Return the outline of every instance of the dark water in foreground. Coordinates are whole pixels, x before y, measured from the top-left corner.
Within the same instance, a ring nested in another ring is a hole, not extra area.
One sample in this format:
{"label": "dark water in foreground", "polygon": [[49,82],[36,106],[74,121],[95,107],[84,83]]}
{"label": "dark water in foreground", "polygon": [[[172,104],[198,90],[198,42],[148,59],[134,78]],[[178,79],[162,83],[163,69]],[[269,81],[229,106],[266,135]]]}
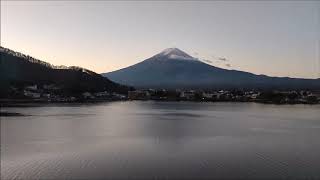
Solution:
{"label": "dark water in foreground", "polygon": [[90,179],[101,178],[118,179],[154,179],[209,178],[299,178],[303,179],[320,178],[320,105],[268,105],[249,103],[202,103],[180,102],[138,102],[132,101],[85,105],[61,105],[40,107],[18,108],[7,108],[3,110],[32,115],[20,117],[1,117],[1,179]]}

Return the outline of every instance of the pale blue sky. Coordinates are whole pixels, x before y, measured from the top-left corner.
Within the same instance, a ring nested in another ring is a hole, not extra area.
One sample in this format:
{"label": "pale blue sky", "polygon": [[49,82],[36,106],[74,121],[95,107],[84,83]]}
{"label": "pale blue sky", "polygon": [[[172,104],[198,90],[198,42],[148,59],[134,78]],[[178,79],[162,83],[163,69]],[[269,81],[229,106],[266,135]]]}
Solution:
{"label": "pale blue sky", "polygon": [[[193,56],[213,61],[213,65],[225,68],[234,69],[275,76],[288,76],[293,77],[316,78],[320,77],[320,1],[314,1],[211,1],[188,1],[172,2],[164,1],[150,2],[144,1],[132,2],[124,1],[120,2],[104,1],[60,1],[56,2],[42,1],[21,1],[17,2],[1,1],[1,45],[33,56],[56,65],[78,65],[102,73],[125,67],[141,61],[169,47],[177,47]],[[229,62],[218,62],[213,57],[226,57]],[[227,63],[231,64],[231,67],[226,67]]]}

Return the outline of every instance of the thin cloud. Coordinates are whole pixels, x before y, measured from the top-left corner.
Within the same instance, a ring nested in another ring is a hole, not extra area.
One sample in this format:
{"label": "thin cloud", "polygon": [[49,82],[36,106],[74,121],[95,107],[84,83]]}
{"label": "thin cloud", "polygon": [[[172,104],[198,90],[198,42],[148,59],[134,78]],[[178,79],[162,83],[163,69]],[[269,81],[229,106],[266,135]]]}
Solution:
{"label": "thin cloud", "polygon": [[[220,62],[225,62],[229,61],[227,58],[215,56],[216,55],[211,55],[211,59],[210,57],[211,60],[207,59],[197,58],[197,59],[207,63],[209,64],[213,64],[215,63],[220,64]],[[200,54],[197,52],[193,52],[194,57],[195,56],[197,56]],[[232,66],[229,64],[225,66],[230,67]]]}
{"label": "thin cloud", "polygon": [[219,60],[224,61],[229,61],[225,58],[222,57],[218,58]]}
{"label": "thin cloud", "polygon": [[214,63],[210,60],[204,59],[202,61],[212,64],[210,63]]}
{"label": "thin cloud", "polygon": [[211,57],[217,60],[222,61],[229,61],[229,60],[223,57],[220,57],[212,55]]}

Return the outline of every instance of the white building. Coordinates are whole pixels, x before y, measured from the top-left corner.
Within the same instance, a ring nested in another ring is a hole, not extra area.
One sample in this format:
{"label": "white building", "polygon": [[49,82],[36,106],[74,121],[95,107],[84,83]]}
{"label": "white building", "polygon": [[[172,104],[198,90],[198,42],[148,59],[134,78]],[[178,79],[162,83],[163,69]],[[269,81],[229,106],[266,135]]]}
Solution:
{"label": "white building", "polygon": [[34,85],[32,86],[27,86],[24,88],[28,90],[32,90],[36,91],[38,89],[37,86],[38,85]]}
{"label": "white building", "polygon": [[31,91],[24,90],[24,96],[34,98],[40,98],[40,93],[30,92]]}

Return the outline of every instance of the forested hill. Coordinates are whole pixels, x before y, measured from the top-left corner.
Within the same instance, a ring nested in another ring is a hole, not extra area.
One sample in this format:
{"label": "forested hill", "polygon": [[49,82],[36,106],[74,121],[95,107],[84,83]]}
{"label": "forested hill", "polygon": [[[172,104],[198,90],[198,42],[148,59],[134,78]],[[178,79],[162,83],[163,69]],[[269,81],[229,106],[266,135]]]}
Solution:
{"label": "forested hill", "polygon": [[80,93],[88,91],[93,92],[105,91],[121,93],[122,94],[126,94],[129,89],[128,87],[115,83],[104,77],[92,71],[79,67],[54,66],[46,62],[39,60],[27,55],[17,52],[11,50],[0,46],[0,70],[1,94],[3,97],[12,86],[16,87],[20,87],[28,85],[38,85],[53,84],[58,87],[61,87],[63,93]]}

